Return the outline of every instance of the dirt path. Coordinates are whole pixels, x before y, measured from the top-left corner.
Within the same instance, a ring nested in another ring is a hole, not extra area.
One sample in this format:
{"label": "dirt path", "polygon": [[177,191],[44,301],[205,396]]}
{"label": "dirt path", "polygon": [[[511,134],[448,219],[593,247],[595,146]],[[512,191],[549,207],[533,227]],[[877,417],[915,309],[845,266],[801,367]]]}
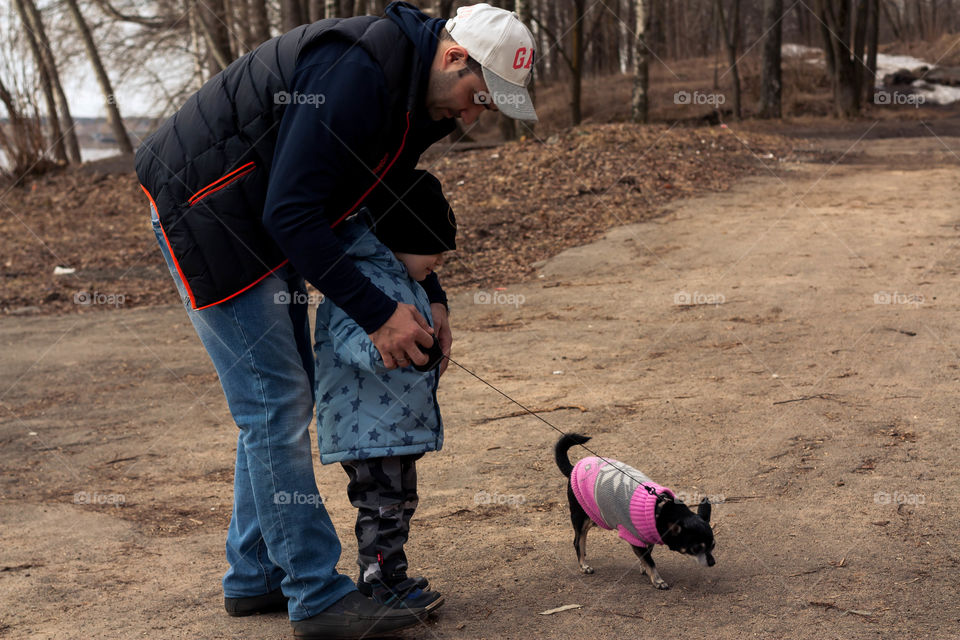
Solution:
{"label": "dirt path", "polygon": [[[960,537],[954,515],[958,488],[957,404],[960,217],[955,203],[960,160],[929,139],[860,142],[852,163],[779,165],[780,175],[746,180],[728,193],[679,202],[656,221],[618,228],[597,243],[570,250],[545,263],[538,283],[489,292],[461,291],[452,297],[456,360],[537,410],[581,406],[543,414],[560,428],[590,433],[595,450],[627,461],[683,495],[713,497],[717,565],[709,570],[666,550],[655,555],[671,591],[653,591],[628,548],[611,533],[591,533],[592,577],[577,573],[561,476],[551,460],[555,433],[532,417],[510,417],[518,408],[453,366],[440,389],[448,435],[444,451],[423,459],[421,500],[409,551],[414,568],[448,595],[438,620],[408,637],[479,638],[675,637],[684,638],[955,638],[960,616],[956,595]],[[290,628],[282,615],[230,620],[221,610],[222,536],[230,509],[234,432],[212,368],[179,308],[159,308],[78,316],[0,319],[0,403],[0,635],[15,638],[287,638]],[[350,510],[342,470],[318,467],[318,481],[344,542],[343,571],[353,574]],[[545,617],[538,612],[574,602],[583,608]]]}

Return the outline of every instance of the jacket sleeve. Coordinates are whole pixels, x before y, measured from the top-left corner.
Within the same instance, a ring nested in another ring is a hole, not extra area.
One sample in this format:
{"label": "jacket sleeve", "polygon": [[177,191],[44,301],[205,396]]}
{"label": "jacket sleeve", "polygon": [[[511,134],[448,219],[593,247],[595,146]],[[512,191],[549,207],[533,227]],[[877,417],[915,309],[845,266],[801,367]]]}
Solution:
{"label": "jacket sleeve", "polygon": [[360,159],[376,143],[387,108],[386,86],[382,70],[361,48],[330,44],[304,53],[290,85],[290,97],[279,128],[264,210],[263,224],[293,266],[303,277],[347,312],[366,333],[371,333],[383,325],[396,309],[397,304],[365,277],[346,256],[330,225],[342,212],[331,210],[330,204],[345,181],[356,180],[355,170],[363,171]]}
{"label": "jacket sleeve", "polygon": [[365,372],[379,375],[388,371],[385,366],[379,352],[363,328],[355,321],[340,309],[334,308],[330,301],[325,301],[318,307],[317,320],[318,325],[328,323],[328,334],[335,354],[339,360],[351,367],[359,369]]}
{"label": "jacket sleeve", "polygon": [[448,302],[446,294],[440,284],[438,276],[435,272],[431,272],[420,284],[424,289],[427,294],[430,303],[439,303],[444,305],[449,310]]}

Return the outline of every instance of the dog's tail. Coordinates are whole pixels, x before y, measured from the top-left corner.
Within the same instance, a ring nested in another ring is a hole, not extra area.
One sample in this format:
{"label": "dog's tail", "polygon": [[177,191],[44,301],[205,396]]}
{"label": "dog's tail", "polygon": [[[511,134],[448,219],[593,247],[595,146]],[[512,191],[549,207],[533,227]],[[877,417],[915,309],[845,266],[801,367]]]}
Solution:
{"label": "dog's tail", "polygon": [[569,461],[568,451],[572,446],[584,444],[590,440],[590,437],[575,433],[570,433],[562,436],[555,446],[555,461],[561,471],[566,477],[570,477],[574,466]]}

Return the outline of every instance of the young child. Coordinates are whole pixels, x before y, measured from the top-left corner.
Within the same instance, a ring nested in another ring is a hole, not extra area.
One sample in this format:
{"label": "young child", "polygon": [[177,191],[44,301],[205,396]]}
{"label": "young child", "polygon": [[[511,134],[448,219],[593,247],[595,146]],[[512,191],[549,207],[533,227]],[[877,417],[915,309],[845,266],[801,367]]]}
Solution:
{"label": "young child", "polygon": [[[404,550],[411,519],[418,504],[416,462],[426,452],[441,449],[443,437],[441,417],[436,399],[439,371],[419,372],[412,365],[387,371],[380,354],[364,330],[336,305],[325,299],[317,309],[315,353],[317,389],[329,390],[316,399],[321,463],[340,462],[349,477],[348,497],[358,511],[355,530],[358,542],[359,590],[387,606],[434,609],[444,603],[441,594],[427,588],[427,580],[407,576],[408,565]],[[425,172],[406,195],[375,222],[375,235],[366,224],[350,218],[336,231],[357,268],[392,299],[414,305],[432,326],[430,303],[420,282],[442,263],[442,252],[455,249],[456,221],[437,180]]]}

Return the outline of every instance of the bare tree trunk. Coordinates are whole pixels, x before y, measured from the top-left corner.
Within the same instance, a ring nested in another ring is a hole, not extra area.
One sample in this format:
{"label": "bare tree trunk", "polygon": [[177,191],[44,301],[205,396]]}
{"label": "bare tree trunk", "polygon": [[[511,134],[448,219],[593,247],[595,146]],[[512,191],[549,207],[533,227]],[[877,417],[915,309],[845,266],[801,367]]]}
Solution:
{"label": "bare tree trunk", "polygon": [[367,0],[354,0],[353,5],[353,16],[361,16],[367,14]]}
{"label": "bare tree trunk", "polygon": [[322,19],[325,17],[324,11],[325,7],[324,0],[309,0],[308,11],[308,19],[310,23],[312,23]]}
{"label": "bare tree trunk", "polygon": [[782,118],[781,102],[782,90],[781,56],[782,34],[783,0],[764,0],[764,17],[763,26],[766,33],[763,49],[761,88],[761,100],[759,110],[760,118]]}
{"label": "bare tree trunk", "polygon": [[873,102],[873,99],[876,92],[877,70],[877,62],[879,35],[879,0],[869,0],[869,5],[868,10],[869,14],[867,28],[867,37],[866,80],[862,100],[864,104]]}
{"label": "bare tree trunk", "polygon": [[14,4],[19,17],[25,27],[24,31],[35,65],[39,72],[41,87],[44,98],[47,114],[47,121],[50,128],[50,146],[53,150],[55,160],[60,163],[67,163],[66,149],[58,117],[51,78],[41,54],[38,43],[33,31],[28,26],[28,20],[21,0],[14,0]]}
{"label": "bare tree trunk", "polygon": [[255,47],[271,38],[270,26],[266,3],[266,0],[249,0],[250,32],[252,41],[250,47]]}
{"label": "bare tree trunk", "polygon": [[251,44],[251,40],[248,33],[249,19],[249,9],[246,0],[225,0],[225,4],[229,27],[228,31],[231,42],[231,49],[235,53],[236,57],[240,57],[249,51]]}
{"label": "bare tree trunk", "polygon": [[[21,115],[16,101],[0,78],[0,102],[5,108],[7,112],[8,128],[13,141],[8,140],[5,129],[0,129],[0,139],[6,152],[11,173],[18,177],[29,170],[38,160],[30,151],[29,137],[25,120]],[[4,172],[0,165],[0,175]]]}
{"label": "bare tree trunk", "polygon": [[326,18],[331,18],[340,17],[339,2],[338,0],[325,0],[325,7],[324,14]]}
{"label": "bare tree trunk", "polygon": [[63,90],[48,38],[39,12],[33,0],[17,0],[23,3],[23,7],[27,20],[27,28],[31,30],[38,41],[40,54],[51,80],[58,113],[60,118],[60,126],[63,132],[67,156],[70,163],[78,163],[82,161],[75,130],[75,125],[69,109],[69,105]]}
{"label": "bare tree trunk", "polygon": [[582,94],[582,76],[584,53],[583,37],[584,33],[583,25],[585,14],[585,0],[574,0],[575,11],[573,16],[574,24],[572,31],[572,46],[571,67],[572,77],[571,110],[572,122],[575,127],[582,122],[581,102]]}
{"label": "bare tree trunk", "polygon": [[281,30],[284,33],[293,29],[303,23],[301,12],[301,8],[299,0],[280,0]]}
{"label": "bare tree trunk", "polygon": [[833,86],[835,110],[838,117],[851,118],[860,113],[860,83],[857,76],[860,72],[859,64],[850,54],[853,49],[850,8],[847,2],[833,3],[827,0],[817,0],[817,10],[820,15],[821,29],[824,39],[824,48]]}
{"label": "bare tree trunk", "polygon": [[732,15],[732,27],[728,26],[721,0],[715,0],[720,24],[722,28],[722,32],[728,59],[729,68],[732,78],[733,104],[733,116],[737,120],[742,119],[741,100],[741,85],[737,61],[737,53],[739,44],[740,0],[733,0]]}
{"label": "bare tree trunk", "polygon": [[230,45],[230,39],[226,24],[226,17],[224,0],[197,0],[199,23],[207,43],[211,55],[221,70],[230,64],[234,58]]}
{"label": "bare tree trunk", "polygon": [[900,18],[899,10],[894,6],[892,10],[895,14],[891,12],[891,0],[882,0],[881,7],[893,32],[894,39],[899,40],[904,39],[905,33],[903,24]]}
{"label": "bare tree trunk", "polygon": [[133,148],[123,123],[112,86],[103,64],[89,28],[81,13],[76,0],[65,0],[76,27],[79,32],[99,86],[104,98],[104,102],[107,115],[107,121],[116,139],[118,147],[122,153],[133,154]]}
{"label": "bare tree trunk", "polygon": [[184,0],[185,8],[185,12],[187,19],[190,37],[190,45],[189,49],[192,53],[194,58],[194,83],[197,90],[202,86],[206,79],[205,67],[203,62],[205,57],[205,52],[201,43],[203,39],[202,31],[199,25],[199,18],[194,0]]}
{"label": "bare tree trunk", "polygon": [[646,45],[647,25],[647,0],[635,0],[635,10],[636,18],[635,27],[636,35],[634,45],[635,73],[631,104],[631,118],[634,123],[647,123],[649,107],[648,102],[649,67],[649,52]]}

